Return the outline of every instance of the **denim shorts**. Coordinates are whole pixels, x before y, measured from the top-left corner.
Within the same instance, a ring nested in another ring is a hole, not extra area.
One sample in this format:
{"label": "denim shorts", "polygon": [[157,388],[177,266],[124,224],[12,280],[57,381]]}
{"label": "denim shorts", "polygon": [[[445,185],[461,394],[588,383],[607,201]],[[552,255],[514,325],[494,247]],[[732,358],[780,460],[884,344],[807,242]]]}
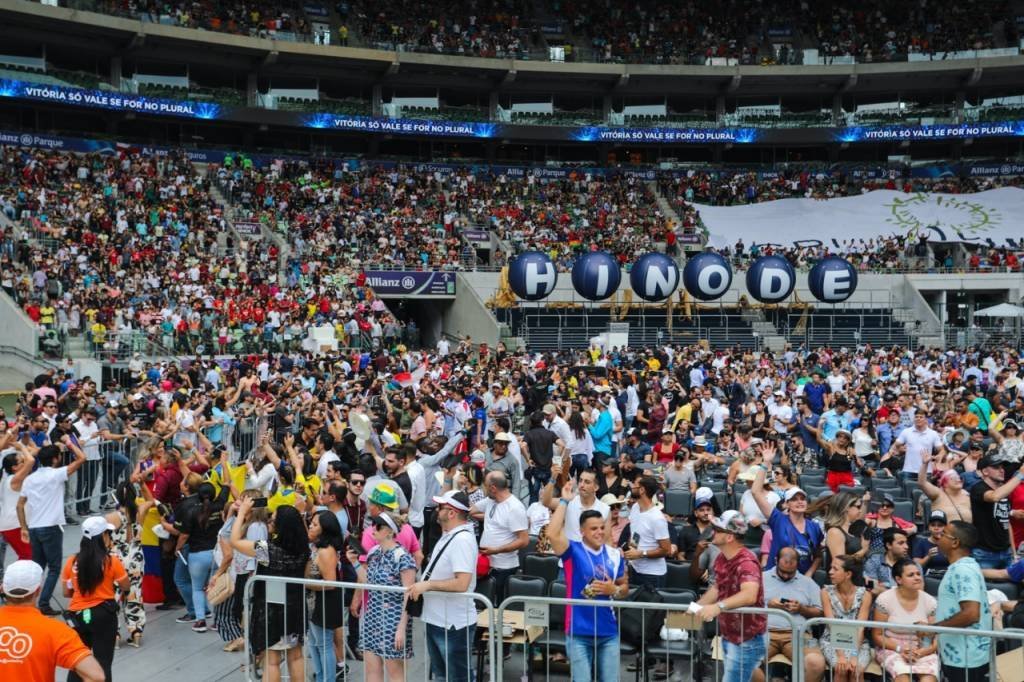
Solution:
{"label": "denim shorts", "polygon": [[722,682],[749,682],[753,673],[760,665],[766,655],[765,636],[759,635],[739,644],[735,644],[726,640],[722,639],[723,653],[725,661]]}

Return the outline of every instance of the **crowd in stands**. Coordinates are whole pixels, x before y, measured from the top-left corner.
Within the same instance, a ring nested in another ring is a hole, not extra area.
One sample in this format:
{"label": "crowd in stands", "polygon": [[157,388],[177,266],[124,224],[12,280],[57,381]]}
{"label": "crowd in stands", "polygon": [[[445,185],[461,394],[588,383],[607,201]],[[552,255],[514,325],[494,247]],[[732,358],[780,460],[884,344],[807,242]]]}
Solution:
{"label": "crowd in stands", "polygon": [[534,249],[548,253],[558,268],[568,270],[579,250],[593,248],[614,253],[624,265],[642,254],[655,249],[656,243],[665,241],[671,223],[657,208],[655,199],[644,181],[631,176],[619,175],[598,177],[582,172],[572,172],[566,179],[539,180],[532,175],[518,178],[503,176],[478,184],[467,200],[466,214],[471,222],[487,225],[512,245],[514,252]]}
{"label": "crowd in stands", "polygon": [[380,47],[469,56],[508,58],[519,58],[528,53],[535,40],[530,26],[528,4],[520,0],[477,0],[473,2],[454,2],[426,4],[408,0],[395,0],[386,3],[370,2],[356,4],[353,10],[357,24],[365,42]]}
{"label": "crowd in stands", "polygon": [[[764,44],[781,41],[787,56],[794,42],[818,49],[823,58],[852,56],[863,62],[905,59],[908,54],[929,54],[940,60],[948,53],[1017,44],[1018,32],[1009,1],[973,0],[953,4],[934,0],[895,4],[871,0],[852,5],[840,2],[733,0],[710,5],[689,1],[681,4],[652,0],[629,6],[610,2],[584,3],[573,0],[551,0],[534,7],[519,0],[482,0],[429,6],[401,0],[382,3],[346,3],[339,7],[343,20],[336,33],[341,44],[348,44],[350,30],[357,29],[365,44],[388,48],[487,57],[521,56],[540,44],[539,27],[546,17],[554,17],[564,25],[566,33],[589,45],[593,60],[635,63],[704,64],[711,58],[733,59],[743,64],[769,63],[778,57],[761,56]],[[311,26],[299,5],[273,6],[252,2],[213,0],[201,3],[107,0],[98,4],[98,10],[158,20],[170,16],[175,25],[253,35],[287,32],[308,38]]]}
{"label": "crowd in stands", "polygon": [[298,5],[290,3],[267,3],[254,0],[207,0],[203,2],[180,2],[153,0],[101,0],[95,11],[130,16],[154,22],[169,20],[175,26],[259,37],[270,37],[283,32],[308,39],[311,34],[311,26]]}
{"label": "crowd in stands", "polygon": [[[20,303],[33,321],[60,338],[84,334],[97,350],[156,352],[152,345],[172,353],[221,352],[299,348],[310,326],[334,325],[336,340],[343,345],[380,344],[383,337],[400,337],[407,331],[363,285],[364,275],[345,258],[336,259],[320,238],[304,241],[304,216],[288,234],[292,256],[285,264],[286,277],[280,278],[278,245],[229,238],[222,210],[210,196],[210,177],[202,174],[182,155],[148,156],[126,150],[118,155],[79,155],[3,148],[1,203],[7,218],[20,220],[24,231],[20,238],[10,226],[0,239],[4,290]],[[219,169],[220,179],[246,176],[245,163]],[[283,196],[271,206],[287,208],[287,199]],[[405,340],[418,343],[415,326]],[[262,200],[262,185],[252,188]]]}
{"label": "crowd in stands", "polygon": [[[682,177],[661,177],[658,190],[670,200],[682,225],[662,215],[648,182],[627,174],[596,175],[577,170],[562,178],[498,175],[470,167],[449,173],[371,166],[355,169],[328,161],[281,160],[260,169],[242,154],[199,172],[183,155],[145,156],[127,148],[117,155],[86,155],[4,148],[0,168],[0,207],[23,231],[8,226],[0,239],[3,288],[45,332],[55,354],[66,337],[84,335],[94,347],[123,354],[151,351],[154,345],[178,353],[299,349],[311,326],[334,325],[336,341],[343,346],[379,347],[385,338],[400,338],[415,347],[420,331],[399,321],[365,285],[365,269],[458,269],[477,266],[477,253],[460,235],[467,226],[487,227],[507,246],[494,252],[489,265],[500,266],[516,253],[534,248],[549,253],[559,269],[567,272],[579,251],[600,248],[616,255],[624,266],[652,249],[678,253],[678,240],[701,232],[700,204],[735,204],[801,196],[825,198],[882,188],[910,191],[972,192],[1006,184],[1019,185],[1020,179],[867,180],[807,171],[782,173],[773,178],[698,172]],[[937,256],[942,262],[932,263],[926,243],[898,235],[788,248],[778,251],[803,270],[828,252],[848,256],[863,270],[895,270],[913,261],[920,267],[1019,269],[1019,254],[1007,249],[980,249],[962,263],[950,251]],[[222,208],[211,196],[211,183],[216,183],[228,201],[234,220],[262,223],[273,238],[266,242],[232,237]],[[777,249],[738,243],[720,251],[741,269],[753,258]]]}
{"label": "crowd in stands", "polygon": [[811,39],[817,38],[820,54],[830,56],[856,56],[859,62],[887,61],[903,57],[910,53],[929,54],[940,60],[945,53],[992,48],[997,45],[993,30],[995,23],[1006,23],[1007,44],[1015,44],[1016,28],[1009,2],[978,0],[953,4],[933,1],[895,4],[872,0],[854,6],[840,2],[802,3],[803,20]]}
{"label": "crowd in stands", "polygon": [[[118,588],[130,609],[94,625],[72,618],[102,666],[116,661],[115,636],[145,648],[146,606],[178,611],[177,627],[223,640],[225,651],[248,651],[250,665],[302,679],[307,665],[321,682],[350,666],[402,676],[425,623],[428,663],[436,679],[469,678],[477,609],[466,593],[481,592],[500,605],[517,579],[544,581],[542,593],[596,601],[562,620],[568,639],[544,645],[551,665],[589,666],[600,680],[616,679],[630,657],[618,644],[660,644],[659,626],[648,641],[621,611],[581,617],[616,601],[682,590],[723,644],[725,671],[746,682],[765,657],[794,654],[780,620],[733,612],[742,607],[785,609],[800,620],[819,616],[878,621],[875,630],[854,629],[857,653],[842,653],[828,628],[805,648],[806,677],[819,682],[826,669],[853,681],[875,662],[891,675],[965,670],[963,679],[985,679],[992,639],[971,634],[1014,621],[1024,562],[1016,557],[1024,503],[1024,376],[1019,349],[788,348],[778,353],[668,346],[535,353],[443,339],[430,350],[412,351],[395,344],[365,354],[243,354],[225,362],[135,364],[119,384],[53,370],[28,385],[11,414],[0,413],[5,504],[28,500],[3,536],[17,555],[47,569],[28,592],[45,616],[60,616],[63,601],[53,593],[64,557],[59,540],[66,524],[82,522],[83,531],[113,534],[114,557],[132,566]],[[110,528],[90,517],[95,479],[77,499],[64,496],[65,480],[91,476],[92,449],[118,436],[140,441],[137,459],[103,483],[116,491],[105,512]],[[359,582],[367,594],[334,588],[307,592],[290,585],[286,605],[268,605],[259,583],[243,610],[245,583],[264,575]],[[883,626],[886,622],[962,628],[929,644]],[[662,680],[688,665],[672,653],[637,660]],[[407,614],[401,593],[382,594],[380,585],[400,587],[424,609]],[[235,582],[233,592],[209,602],[226,572]],[[64,508],[76,502],[79,519],[69,518]]]}

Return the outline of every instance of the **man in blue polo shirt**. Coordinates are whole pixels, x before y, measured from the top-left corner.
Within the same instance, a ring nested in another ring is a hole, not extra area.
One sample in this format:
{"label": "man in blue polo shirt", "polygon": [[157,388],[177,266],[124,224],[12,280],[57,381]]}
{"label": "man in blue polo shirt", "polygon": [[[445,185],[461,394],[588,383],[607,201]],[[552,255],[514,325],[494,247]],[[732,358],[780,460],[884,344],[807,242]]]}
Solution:
{"label": "man in blue polo shirt", "polygon": [[567,582],[567,596],[572,599],[587,599],[595,601],[595,606],[568,606],[566,617],[566,645],[574,680],[592,680],[598,682],[616,682],[619,677],[619,643],[618,626],[615,614],[611,607],[597,607],[596,603],[626,597],[628,589],[624,560],[619,550],[604,543],[604,519],[599,511],[587,510],[581,513],[579,522],[582,542],[568,540],[565,533],[565,516],[569,503],[575,496],[573,481],[568,481],[563,488],[558,505],[552,515],[547,528],[548,536],[554,553],[562,558]]}

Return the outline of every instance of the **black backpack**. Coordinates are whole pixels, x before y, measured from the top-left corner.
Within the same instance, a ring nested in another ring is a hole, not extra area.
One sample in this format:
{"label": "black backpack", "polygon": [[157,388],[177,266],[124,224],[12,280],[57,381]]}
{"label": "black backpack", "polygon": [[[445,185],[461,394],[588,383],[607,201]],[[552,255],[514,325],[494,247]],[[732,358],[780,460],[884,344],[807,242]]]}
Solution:
{"label": "black backpack", "polygon": [[[665,622],[666,612],[661,610],[630,608],[625,608],[618,612],[620,623],[620,636],[626,642],[638,648],[654,642],[660,640],[660,632]],[[640,586],[628,600],[637,603],[664,603],[663,597],[655,590],[646,586]]]}

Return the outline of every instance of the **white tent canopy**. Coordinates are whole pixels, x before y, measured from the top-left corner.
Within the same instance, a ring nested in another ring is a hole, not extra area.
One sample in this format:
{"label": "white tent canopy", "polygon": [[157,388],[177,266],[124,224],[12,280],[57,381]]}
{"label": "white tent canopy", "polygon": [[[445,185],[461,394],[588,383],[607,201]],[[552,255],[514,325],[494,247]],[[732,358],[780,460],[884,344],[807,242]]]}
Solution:
{"label": "white tent canopy", "polygon": [[1008,317],[1017,318],[1024,317],[1024,307],[1019,306],[1008,303],[1001,303],[1001,304],[975,311],[973,316],[990,317]]}

